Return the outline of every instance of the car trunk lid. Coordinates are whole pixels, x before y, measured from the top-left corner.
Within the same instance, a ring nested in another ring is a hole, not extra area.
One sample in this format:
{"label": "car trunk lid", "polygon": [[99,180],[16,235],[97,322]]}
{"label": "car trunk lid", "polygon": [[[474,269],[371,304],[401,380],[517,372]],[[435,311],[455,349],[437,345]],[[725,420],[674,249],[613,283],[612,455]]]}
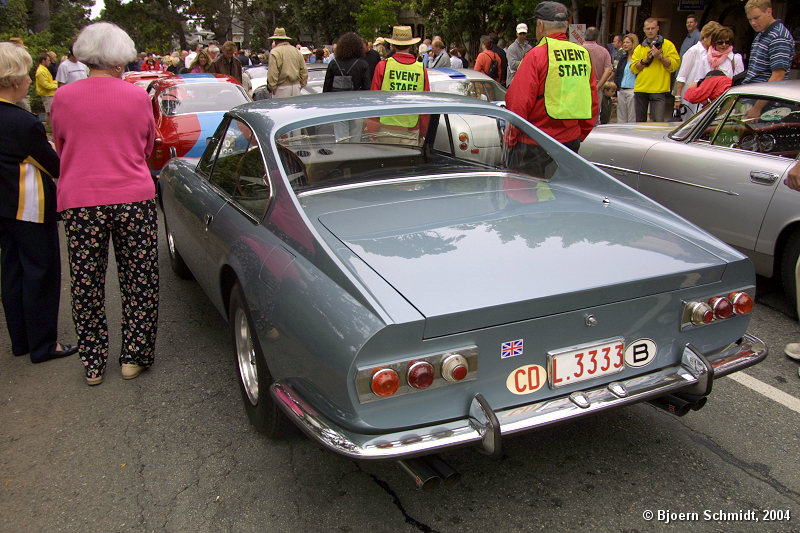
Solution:
{"label": "car trunk lid", "polygon": [[524,320],[719,281],[726,265],[718,256],[618,202],[609,205],[569,188],[508,178],[498,190],[455,194],[428,194],[406,201],[364,206],[319,214],[319,221],[426,317],[425,336],[429,338]]}

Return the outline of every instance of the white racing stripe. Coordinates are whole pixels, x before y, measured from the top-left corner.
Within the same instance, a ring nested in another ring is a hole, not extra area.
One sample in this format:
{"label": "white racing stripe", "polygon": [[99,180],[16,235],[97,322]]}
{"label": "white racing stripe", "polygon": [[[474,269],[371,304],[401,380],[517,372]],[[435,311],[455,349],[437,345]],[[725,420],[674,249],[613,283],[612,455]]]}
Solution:
{"label": "white racing stripe", "polygon": [[794,411],[800,414],[800,399],[797,398],[742,372],[737,372],[726,376],[733,380]]}

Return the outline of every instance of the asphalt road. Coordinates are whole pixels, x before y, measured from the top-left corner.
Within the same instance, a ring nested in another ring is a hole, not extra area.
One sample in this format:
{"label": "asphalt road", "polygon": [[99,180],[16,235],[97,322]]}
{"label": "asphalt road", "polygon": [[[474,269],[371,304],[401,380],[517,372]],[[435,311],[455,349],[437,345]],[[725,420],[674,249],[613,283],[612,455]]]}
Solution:
{"label": "asphalt road", "polygon": [[[505,439],[503,457],[493,461],[468,448],[443,456],[463,474],[460,484],[421,493],[395,464],[355,462],[327,452],[298,433],[282,441],[270,441],[253,431],[242,408],[228,328],[195,283],[177,279],[169,269],[164,238],[161,242],[161,302],[156,364],[136,380],[122,381],[117,364],[111,364],[101,387],[88,388],[77,357],[36,365],[12,356],[5,332],[0,337],[0,532],[222,531],[425,532],[564,531],[800,531],[800,426],[798,365],[781,354],[785,342],[800,341],[800,326],[788,316],[785,302],[766,280],[761,280],[750,332],[766,340],[772,352],[763,363],[746,371],[764,394],[729,377],[715,382],[713,395],[705,408],[679,419],[648,405],[636,405],[531,434]],[[112,353],[119,349],[119,301],[112,261],[108,284]],[[59,338],[74,342],[65,262]]]}

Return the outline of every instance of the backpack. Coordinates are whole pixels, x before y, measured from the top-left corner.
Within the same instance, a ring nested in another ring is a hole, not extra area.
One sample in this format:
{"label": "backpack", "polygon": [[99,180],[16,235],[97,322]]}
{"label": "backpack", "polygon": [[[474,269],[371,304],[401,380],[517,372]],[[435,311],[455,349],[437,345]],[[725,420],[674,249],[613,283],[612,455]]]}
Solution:
{"label": "backpack", "polygon": [[[499,69],[499,60],[495,59],[492,59],[490,65],[489,70],[487,75],[492,78],[496,80],[500,78]],[[495,53],[495,57],[497,57],[496,55]]]}
{"label": "backpack", "polygon": [[349,75],[350,71],[356,63],[357,60],[353,62],[346,73],[341,69],[341,67],[335,59],[333,60],[342,75],[334,75],[333,79],[332,92],[349,91],[353,91],[354,88],[352,76]]}

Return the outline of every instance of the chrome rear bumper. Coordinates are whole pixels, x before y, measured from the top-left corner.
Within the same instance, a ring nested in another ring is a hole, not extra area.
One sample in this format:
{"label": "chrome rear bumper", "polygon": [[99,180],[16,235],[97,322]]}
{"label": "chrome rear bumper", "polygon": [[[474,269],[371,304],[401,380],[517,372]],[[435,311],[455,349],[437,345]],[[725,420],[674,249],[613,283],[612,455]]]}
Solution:
{"label": "chrome rear bumper", "polygon": [[648,400],[672,393],[680,392],[703,397],[710,392],[712,380],[756,364],[765,358],[768,350],[762,340],[746,334],[740,341],[712,354],[700,354],[690,345],[686,346],[680,364],[655,371],[651,373],[613,382],[605,386],[573,393],[569,395],[494,412],[479,393],[468,407],[468,417],[449,422],[384,434],[362,434],[349,431],[336,425],[312,407],[287,383],[275,382],[270,389],[273,398],[287,416],[309,436],[334,452],[357,459],[396,459],[435,453],[447,448],[476,444],[487,453],[498,453],[501,436],[542,427],[588,415],[595,412]]}

